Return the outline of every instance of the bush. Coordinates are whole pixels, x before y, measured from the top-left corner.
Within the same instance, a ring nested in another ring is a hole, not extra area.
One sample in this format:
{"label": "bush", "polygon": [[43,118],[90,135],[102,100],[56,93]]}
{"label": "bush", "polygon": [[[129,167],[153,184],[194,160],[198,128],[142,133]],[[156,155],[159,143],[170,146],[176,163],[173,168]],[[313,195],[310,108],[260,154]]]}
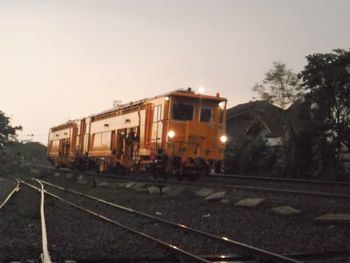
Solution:
{"label": "bush", "polygon": [[6,149],[1,152],[0,157],[0,171],[4,173],[10,173],[20,171],[24,169],[24,167],[33,164],[44,164],[42,165],[48,164],[47,155],[46,153],[47,151],[45,146],[39,143],[33,142],[24,143],[16,142],[12,142]]}
{"label": "bush", "polygon": [[260,138],[252,140],[252,139],[245,138],[237,142],[229,144],[226,150],[225,159],[225,173],[242,174],[270,174],[274,166],[277,159],[278,153],[278,148],[270,147],[267,146],[265,140]]}

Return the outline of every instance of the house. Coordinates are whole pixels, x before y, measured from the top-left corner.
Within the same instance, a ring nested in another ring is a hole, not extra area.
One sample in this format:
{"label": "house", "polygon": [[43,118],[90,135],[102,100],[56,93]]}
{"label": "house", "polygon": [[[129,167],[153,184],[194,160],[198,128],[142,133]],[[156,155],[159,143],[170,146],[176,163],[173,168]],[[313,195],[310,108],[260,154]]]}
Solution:
{"label": "house", "polygon": [[229,137],[233,142],[238,141],[244,138],[252,139],[257,138],[262,138],[266,140],[267,145],[273,147],[282,145],[284,110],[266,101],[254,101],[246,103],[240,104],[227,110],[227,119],[226,123],[227,133]]}

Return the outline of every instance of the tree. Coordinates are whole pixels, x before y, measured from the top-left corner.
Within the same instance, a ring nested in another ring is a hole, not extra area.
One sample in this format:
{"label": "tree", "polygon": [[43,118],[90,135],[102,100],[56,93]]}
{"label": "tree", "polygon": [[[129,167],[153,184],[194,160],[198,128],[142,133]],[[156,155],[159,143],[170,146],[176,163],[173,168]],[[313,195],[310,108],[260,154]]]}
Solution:
{"label": "tree", "polygon": [[43,145],[37,142],[15,142],[10,145],[9,145],[6,150],[6,154],[13,159],[16,159],[20,158],[22,162],[27,163],[37,163],[48,164],[47,153],[47,148]]}
{"label": "tree", "polygon": [[3,150],[10,142],[15,141],[16,137],[16,133],[17,131],[22,129],[21,126],[17,126],[13,127],[10,125],[10,118],[6,116],[5,115],[1,110],[0,113],[0,150]]}
{"label": "tree", "polygon": [[288,70],[285,63],[279,62],[273,62],[273,68],[266,73],[264,78],[263,83],[256,83],[252,90],[258,95],[259,99],[266,100],[275,105],[285,109],[292,103],[297,100],[300,96],[299,83],[297,75],[293,73],[289,68]]}
{"label": "tree", "polygon": [[324,160],[330,157],[326,158],[320,152],[323,152],[329,156],[329,147],[332,146],[335,150],[335,154],[334,158],[337,159],[341,145],[343,144],[350,148],[350,51],[338,49],[330,53],[319,53],[307,56],[307,64],[300,75],[302,82],[302,88],[307,94],[307,99],[311,101],[311,109],[313,114],[313,118],[317,124],[318,139],[321,142],[315,147],[326,150],[319,151],[320,158]]}

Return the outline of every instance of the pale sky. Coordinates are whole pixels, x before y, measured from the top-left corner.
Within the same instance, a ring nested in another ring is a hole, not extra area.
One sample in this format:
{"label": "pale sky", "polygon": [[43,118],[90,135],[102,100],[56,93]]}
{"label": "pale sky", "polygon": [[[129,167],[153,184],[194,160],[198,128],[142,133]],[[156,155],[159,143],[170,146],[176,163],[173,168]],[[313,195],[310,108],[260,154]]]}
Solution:
{"label": "pale sky", "polygon": [[12,118],[12,124],[24,126],[20,139],[27,139],[26,134],[35,134],[33,139],[46,145],[48,128],[66,121],[90,115],[111,108],[113,100],[131,101],[153,96],[176,89],[190,87],[196,89],[201,86],[205,87],[208,95],[218,92],[229,100],[229,107],[249,101],[253,95],[251,89],[254,84],[262,79],[274,61],[284,61],[294,72],[299,72],[305,64],[305,55],[320,52],[328,52],[336,48],[350,49],[350,1],[321,0],[305,1],[269,0],[132,0],[119,1],[97,0],[59,0],[55,1],[13,0],[0,0],[0,109]]}

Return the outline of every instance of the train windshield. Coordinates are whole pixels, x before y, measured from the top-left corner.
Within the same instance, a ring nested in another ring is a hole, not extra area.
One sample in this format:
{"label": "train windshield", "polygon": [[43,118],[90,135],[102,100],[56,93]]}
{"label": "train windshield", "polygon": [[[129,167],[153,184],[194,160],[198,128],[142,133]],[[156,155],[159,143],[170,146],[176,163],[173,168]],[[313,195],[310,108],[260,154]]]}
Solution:
{"label": "train windshield", "polygon": [[194,108],[193,105],[189,104],[181,103],[174,103],[172,109],[172,119],[177,120],[185,121],[189,120],[193,120],[193,112]]}
{"label": "train windshield", "polygon": [[212,122],[212,120],[213,110],[210,108],[201,108],[200,117],[200,122]]}

